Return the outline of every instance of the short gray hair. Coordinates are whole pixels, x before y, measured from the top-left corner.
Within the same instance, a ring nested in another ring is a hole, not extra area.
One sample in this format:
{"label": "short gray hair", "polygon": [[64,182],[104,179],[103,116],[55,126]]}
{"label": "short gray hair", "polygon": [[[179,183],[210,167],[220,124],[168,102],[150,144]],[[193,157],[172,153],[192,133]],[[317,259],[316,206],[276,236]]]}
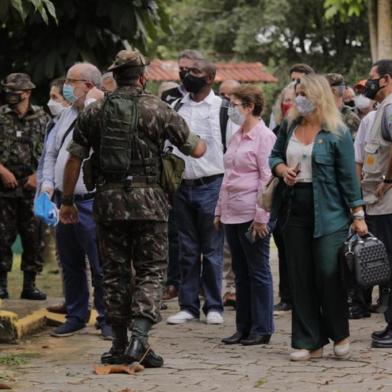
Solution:
{"label": "short gray hair", "polygon": [[204,58],[204,57],[200,51],[191,49],[186,49],[179,53],[178,60],[179,60],[184,58],[192,60],[203,60]]}
{"label": "short gray hair", "polygon": [[81,77],[87,81],[92,83],[94,86],[99,87],[101,86],[102,79],[102,75],[98,68],[94,65],[90,63],[86,63],[82,62],[84,63],[78,63],[74,65],[80,66],[79,72],[80,72]]}

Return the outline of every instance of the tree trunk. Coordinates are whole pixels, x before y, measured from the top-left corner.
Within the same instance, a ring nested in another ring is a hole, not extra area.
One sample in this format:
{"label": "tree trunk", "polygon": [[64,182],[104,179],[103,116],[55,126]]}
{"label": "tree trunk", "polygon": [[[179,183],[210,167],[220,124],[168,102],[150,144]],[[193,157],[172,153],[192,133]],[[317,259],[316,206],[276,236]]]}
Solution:
{"label": "tree trunk", "polygon": [[391,0],[378,0],[378,59],[392,59],[392,41],[391,6]]}
{"label": "tree trunk", "polygon": [[377,0],[368,0],[368,16],[369,32],[371,52],[372,61],[375,62],[378,58],[378,45],[377,22]]}

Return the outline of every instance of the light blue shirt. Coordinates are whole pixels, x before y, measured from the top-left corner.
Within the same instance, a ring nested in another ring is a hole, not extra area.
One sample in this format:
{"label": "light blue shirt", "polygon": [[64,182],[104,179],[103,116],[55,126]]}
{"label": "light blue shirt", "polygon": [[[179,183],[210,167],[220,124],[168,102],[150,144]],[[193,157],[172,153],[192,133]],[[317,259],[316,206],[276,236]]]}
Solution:
{"label": "light blue shirt", "polygon": [[[46,152],[44,156],[44,159],[42,175],[42,188],[51,188],[63,192],[64,169],[69,157],[67,149],[68,144],[72,141],[73,129],[66,137],[61,145],[64,136],[68,129],[78,116],[78,112],[76,108],[72,106],[64,110],[61,114],[56,124],[50,133],[46,146]],[[88,193],[83,180],[82,172],[79,176],[75,189],[75,194],[80,195]]]}

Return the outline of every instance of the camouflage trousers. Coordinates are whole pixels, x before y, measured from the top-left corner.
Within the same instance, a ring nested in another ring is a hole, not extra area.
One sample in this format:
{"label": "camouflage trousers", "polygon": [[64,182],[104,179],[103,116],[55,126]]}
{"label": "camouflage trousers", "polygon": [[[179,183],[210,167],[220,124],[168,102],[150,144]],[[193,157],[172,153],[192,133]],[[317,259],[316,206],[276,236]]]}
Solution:
{"label": "camouflage trousers", "polygon": [[154,323],[161,321],[160,308],[162,289],[162,282],[167,268],[167,223],[154,221],[123,221],[109,224],[97,223],[98,242],[104,278],[103,283],[105,307],[107,322],[112,325],[130,325],[135,318],[148,318]]}
{"label": "camouflage trousers", "polygon": [[42,271],[43,263],[40,253],[39,231],[38,220],[34,217],[33,210],[33,198],[16,198],[0,197],[0,271],[11,271],[13,258],[12,247],[18,233],[20,236],[23,248],[21,270],[25,271],[38,273]]}

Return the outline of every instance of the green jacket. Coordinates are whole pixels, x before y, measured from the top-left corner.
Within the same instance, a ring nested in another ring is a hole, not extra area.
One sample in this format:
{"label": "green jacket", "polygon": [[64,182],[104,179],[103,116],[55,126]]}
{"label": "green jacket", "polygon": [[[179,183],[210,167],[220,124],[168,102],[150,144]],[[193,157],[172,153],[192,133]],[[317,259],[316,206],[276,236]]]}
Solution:
{"label": "green jacket", "polygon": [[[346,127],[339,130],[340,134],[335,134],[324,129],[320,130],[315,139],[312,154],[312,169],[315,225],[314,226],[314,238],[320,237],[332,233],[350,224],[350,209],[364,204],[361,195],[360,185],[356,175],[353,144],[350,133]],[[286,163],[286,151],[288,142],[297,126],[294,122],[286,132],[286,127],[282,127],[270,156],[269,162],[272,172],[279,163]],[[282,181],[273,203],[272,215],[277,217],[277,212],[283,204],[288,201],[289,189]]]}

